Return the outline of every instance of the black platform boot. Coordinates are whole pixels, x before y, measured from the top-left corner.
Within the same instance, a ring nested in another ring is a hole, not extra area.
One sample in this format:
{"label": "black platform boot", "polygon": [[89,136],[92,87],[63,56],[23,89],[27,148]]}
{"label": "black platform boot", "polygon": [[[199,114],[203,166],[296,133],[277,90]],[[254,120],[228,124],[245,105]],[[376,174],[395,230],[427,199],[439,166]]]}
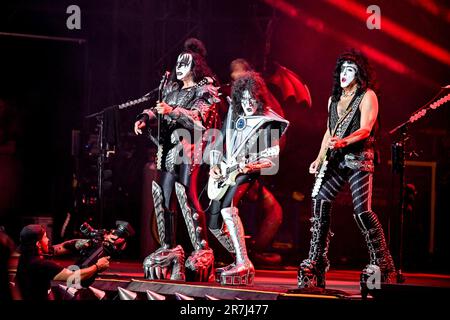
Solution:
{"label": "black platform boot", "polygon": [[367,211],[362,213],[353,215],[364,237],[367,245],[370,257],[369,263],[363,270],[360,276],[360,284],[361,294],[363,298],[366,298],[368,293],[372,290],[380,288],[381,283],[391,283],[395,281],[396,274],[393,260],[385,240],[384,232],[376,214],[370,211]]}
{"label": "black platform boot", "polygon": [[303,260],[300,265],[298,271],[298,288],[307,288],[316,287],[325,288],[326,283],[325,279],[325,275],[329,268],[329,261],[327,257],[328,247],[331,235],[330,228],[330,222],[331,202],[320,199],[312,199],[312,209],[313,215],[311,219],[312,225],[311,230],[312,234],[308,259]]}
{"label": "black platform boot", "polygon": [[145,278],[153,280],[155,279],[176,280],[185,280],[185,260],[183,248],[179,245],[176,246],[175,232],[176,228],[175,223],[175,213],[163,207],[163,197],[161,187],[153,180],[152,188],[159,241],[161,246],[161,247],[145,258],[143,265]]}
{"label": "black platform boot", "polygon": [[207,239],[207,233],[206,226],[203,219],[203,215],[196,211],[194,207],[190,205],[188,199],[185,187],[180,183],[176,182],[175,185],[176,194],[181,208],[191,242],[194,250],[187,259],[185,264],[187,271],[192,271],[192,279],[187,279],[193,281],[207,282],[214,279],[214,256],[213,251],[209,246]]}

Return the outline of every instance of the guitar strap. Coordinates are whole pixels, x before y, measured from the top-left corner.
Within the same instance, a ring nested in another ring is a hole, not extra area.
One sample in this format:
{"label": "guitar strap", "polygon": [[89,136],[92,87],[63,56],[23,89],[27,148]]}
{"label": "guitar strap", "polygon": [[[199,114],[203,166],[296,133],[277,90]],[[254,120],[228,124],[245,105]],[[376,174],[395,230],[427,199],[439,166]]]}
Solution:
{"label": "guitar strap", "polygon": [[[332,133],[332,136],[336,136],[341,139],[342,139],[351,122],[355,115],[361,101],[365,93],[366,92],[362,92],[362,93],[355,97],[351,104],[351,108],[349,107],[346,112],[338,121]],[[315,197],[318,193],[320,189],[322,182],[322,178],[320,175],[316,177],[312,193],[312,197]],[[326,167],[322,167],[320,170],[322,171],[322,168],[325,168],[327,171]]]}
{"label": "guitar strap", "polygon": [[338,138],[342,139],[350,124],[354,117],[362,99],[364,97],[365,91],[364,91],[355,98],[352,103],[351,107],[347,113],[343,115],[343,116],[337,123],[334,130],[334,136],[335,134]]}

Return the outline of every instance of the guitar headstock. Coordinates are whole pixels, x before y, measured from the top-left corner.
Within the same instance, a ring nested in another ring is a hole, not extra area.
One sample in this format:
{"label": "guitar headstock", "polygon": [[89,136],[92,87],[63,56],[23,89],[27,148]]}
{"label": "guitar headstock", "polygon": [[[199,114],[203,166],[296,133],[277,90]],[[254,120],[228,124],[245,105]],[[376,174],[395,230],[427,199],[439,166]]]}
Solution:
{"label": "guitar headstock", "polygon": [[277,156],[279,153],[280,149],[278,145],[277,146],[271,147],[262,151],[260,155],[260,157],[264,157]]}
{"label": "guitar headstock", "polygon": [[170,76],[170,72],[168,71],[166,71],[162,77],[160,84],[158,88],[159,94],[158,101],[161,101],[162,99],[162,93],[168,82],[168,80]]}
{"label": "guitar headstock", "polygon": [[[443,105],[449,101],[450,101],[450,92],[442,97],[435,101],[431,103],[426,107],[422,108],[414,113],[409,119],[411,123],[416,121],[421,118],[425,116],[428,110],[432,109],[434,110]],[[447,87],[444,89],[448,89],[448,85]]]}
{"label": "guitar headstock", "polygon": [[207,84],[209,83],[207,82],[209,82],[207,78],[203,78],[197,85],[199,87],[203,86]]}

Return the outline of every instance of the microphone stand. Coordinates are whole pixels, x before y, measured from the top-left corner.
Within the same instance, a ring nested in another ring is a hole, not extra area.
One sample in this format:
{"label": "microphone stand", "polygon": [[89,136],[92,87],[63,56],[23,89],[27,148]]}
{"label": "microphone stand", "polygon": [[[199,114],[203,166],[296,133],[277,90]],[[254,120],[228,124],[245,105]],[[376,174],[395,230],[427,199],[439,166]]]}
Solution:
{"label": "microphone stand", "polygon": [[107,152],[105,146],[104,120],[104,116],[105,112],[115,109],[122,110],[146,101],[152,99],[153,95],[158,92],[159,88],[155,88],[140,98],[134,100],[130,100],[124,103],[118,105],[114,105],[103,108],[101,111],[94,113],[85,116],[86,119],[95,118],[97,119],[98,123],[97,125],[99,129],[97,144],[99,148],[99,154],[97,160],[97,190],[99,205],[99,224],[102,225],[103,221],[104,206],[103,195],[103,174],[106,155]]}
{"label": "microphone stand", "polygon": [[409,119],[396,127],[389,132],[390,136],[400,131],[400,136],[392,145],[392,165],[393,173],[398,173],[400,182],[400,232],[399,255],[397,282],[401,283],[405,281],[405,278],[402,273],[403,263],[403,239],[404,227],[405,205],[405,197],[404,193],[406,185],[405,180],[405,157],[406,153],[405,148],[407,141],[410,137],[408,134],[408,126],[426,115],[430,111],[436,109],[450,101],[450,85],[447,85],[440,90],[432,99],[423,106],[414,112],[409,118]]}
{"label": "microphone stand", "polygon": [[399,176],[400,185],[399,189],[400,199],[399,213],[400,221],[400,233],[398,261],[397,276],[397,283],[402,283],[406,280],[402,273],[403,265],[404,225],[405,207],[404,191],[406,186],[405,179],[405,154],[406,156],[405,147],[408,139],[410,138],[408,134],[408,122],[405,122],[389,132],[391,134],[392,134],[398,131],[400,132],[400,136],[393,142],[391,146],[392,158],[392,170],[394,174],[398,174]]}

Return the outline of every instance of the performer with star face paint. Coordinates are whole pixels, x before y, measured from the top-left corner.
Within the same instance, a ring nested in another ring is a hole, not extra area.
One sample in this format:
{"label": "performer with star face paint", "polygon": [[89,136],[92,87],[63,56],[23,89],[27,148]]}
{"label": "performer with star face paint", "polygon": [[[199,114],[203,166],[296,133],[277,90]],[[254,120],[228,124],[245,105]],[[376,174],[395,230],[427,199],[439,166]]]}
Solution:
{"label": "performer with star face paint", "polygon": [[[136,134],[142,134],[142,129],[149,125],[149,121],[156,118],[155,113],[161,115],[161,140],[158,144],[157,163],[159,178],[153,182],[152,189],[159,239],[161,247],[144,260],[145,278],[154,279],[186,280],[186,268],[192,277],[187,280],[200,281],[208,281],[213,273],[214,255],[208,244],[205,216],[198,201],[198,193],[196,188],[198,171],[202,160],[203,152],[206,142],[205,131],[216,126],[217,114],[215,106],[218,101],[217,89],[213,84],[213,75],[205,61],[206,51],[202,42],[192,38],[185,42],[185,50],[178,56],[176,65],[171,75],[171,79],[163,91],[162,101],[158,102],[154,109],[147,109],[139,116],[134,128]],[[170,207],[173,191],[175,191],[179,206],[183,215],[192,245],[194,250],[185,262],[184,250],[181,245],[177,245],[175,220],[175,211]]]}
{"label": "performer with star face paint", "polygon": [[223,141],[225,141],[224,153],[218,150],[211,150],[211,162],[210,177],[219,187],[229,184],[221,196],[212,197],[208,188],[208,195],[212,201],[209,210],[209,229],[226,249],[235,256],[235,262],[228,266],[216,269],[216,281],[224,285],[252,285],[255,272],[253,264],[248,258],[244,235],[244,231],[237,208],[233,202],[234,196],[237,190],[243,194],[250,188],[252,183],[264,170],[275,167],[275,161],[279,154],[278,140],[288,127],[289,122],[274,112],[268,103],[268,90],[262,78],[256,72],[249,72],[233,82],[231,93],[231,102],[222,132]]}
{"label": "performer with star face paint", "polygon": [[325,275],[330,266],[327,256],[329,242],[332,235],[330,230],[331,210],[332,203],[346,182],[349,182],[353,200],[354,212],[354,218],[365,239],[370,257],[369,264],[362,270],[360,281],[363,294],[367,294],[367,280],[373,276],[382,282],[392,282],[395,275],[395,267],[389,250],[385,240],[384,232],[376,214],[372,210],[372,183],[374,168],[374,137],[377,126],[378,112],[378,102],[374,80],[373,72],[365,56],[354,50],[342,54],[339,58],[335,68],[332,95],[327,103],[329,112],[327,128],[322,140],[321,148],[317,157],[310,165],[309,172],[316,175],[316,182],[313,190],[312,205],[312,234],[308,258],[301,262],[298,272],[298,288],[313,287],[325,288],[326,282]]}

